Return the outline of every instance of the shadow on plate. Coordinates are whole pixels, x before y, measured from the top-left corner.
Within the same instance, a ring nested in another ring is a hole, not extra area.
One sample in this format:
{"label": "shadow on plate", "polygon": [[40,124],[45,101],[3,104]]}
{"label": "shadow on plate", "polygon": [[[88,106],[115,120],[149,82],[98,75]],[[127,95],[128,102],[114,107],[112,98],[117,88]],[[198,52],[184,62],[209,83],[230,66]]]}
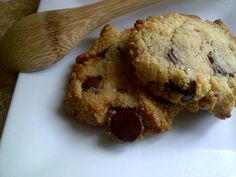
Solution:
{"label": "shadow on plate", "polygon": [[218,119],[206,111],[200,111],[197,113],[184,112],[175,118],[173,123],[173,127],[172,131],[173,133],[184,134],[189,132],[198,134],[203,134],[210,129],[211,125],[212,126],[220,120]]}
{"label": "shadow on plate", "polygon": [[104,149],[115,149],[117,153],[118,152],[121,151],[122,148],[125,144],[127,147],[127,143],[120,142],[116,140],[110,136],[106,134],[106,129],[103,127],[96,127],[92,126],[82,123],[78,120],[76,120],[69,116],[65,114],[64,110],[63,105],[61,105],[58,110],[59,117],[65,121],[72,130],[73,134],[78,134],[78,137],[83,137],[83,139],[89,139],[95,143],[100,147]]}
{"label": "shadow on plate", "polygon": [[105,129],[102,127],[95,127],[80,123],[79,121],[67,116],[63,111],[62,104],[61,107],[58,111],[58,113],[63,120],[68,123],[69,126],[72,130],[75,135],[78,134],[78,137],[82,138],[82,139],[91,141],[94,145],[107,150],[112,150],[111,153],[115,152],[116,153],[124,152],[126,148],[131,146],[133,147],[140,144],[146,147],[151,147],[149,146],[155,145],[159,143],[161,146],[168,145],[174,145],[178,141],[187,137],[191,137],[195,140],[200,139],[207,133],[207,131],[211,129],[211,125],[212,126],[222,120],[219,120],[205,111],[201,111],[197,113],[193,113],[185,112],[177,117],[175,119],[173,123],[173,128],[169,132],[157,135],[151,136],[147,136],[142,140],[138,140],[132,143],[123,143],[113,139],[111,136],[106,135]]}

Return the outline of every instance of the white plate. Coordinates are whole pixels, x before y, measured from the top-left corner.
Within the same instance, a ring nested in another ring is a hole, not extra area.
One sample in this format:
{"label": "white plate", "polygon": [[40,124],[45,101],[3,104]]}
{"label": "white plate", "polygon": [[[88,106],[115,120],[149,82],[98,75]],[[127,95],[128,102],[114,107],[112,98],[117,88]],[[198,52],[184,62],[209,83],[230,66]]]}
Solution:
{"label": "white plate", "polygon": [[[103,130],[83,125],[65,117],[62,110],[62,102],[68,76],[75,57],[81,52],[88,48],[94,38],[98,36],[101,27],[85,38],[64,60],[63,60],[48,69],[38,72],[26,74],[20,74],[18,80],[2,138],[0,153],[0,177],[93,177],[97,176],[110,177],[130,176],[143,177],[155,176],[202,177],[236,177],[236,112],[234,111],[232,118],[224,121],[217,119],[205,112],[194,114],[186,113],[175,120],[173,129],[168,133],[158,136],[149,137],[144,140],[133,143],[122,144],[111,141],[109,137],[105,136]],[[236,23],[235,18],[236,0],[164,0],[160,3],[114,20],[110,23],[120,29],[131,26],[137,18],[145,18],[150,15],[157,15],[172,11],[199,15],[204,18],[213,19],[221,18],[229,27],[236,34]],[[71,7],[95,1],[69,0],[65,1],[51,0],[41,0],[40,11],[49,9]]]}

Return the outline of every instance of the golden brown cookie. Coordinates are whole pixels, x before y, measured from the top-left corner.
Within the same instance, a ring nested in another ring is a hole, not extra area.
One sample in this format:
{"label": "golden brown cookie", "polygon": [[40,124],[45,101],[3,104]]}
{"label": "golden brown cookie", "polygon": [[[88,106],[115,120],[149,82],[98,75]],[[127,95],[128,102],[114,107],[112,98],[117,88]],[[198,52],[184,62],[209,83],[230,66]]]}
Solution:
{"label": "golden brown cookie", "polygon": [[74,64],[67,93],[65,99],[65,109],[68,114],[85,123],[96,126],[105,126],[113,136],[123,141],[133,141],[138,138],[142,138],[144,135],[155,134],[167,131],[171,128],[173,117],[177,115],[182,109],[182,107],[174,105],[163,99],[151,94],[142,86],[138,82],[138,80],[135,75],[135,69],[131,64],[127,54],[127,49],[130,30],[128,29],[121,33],[117,31],[112,27],[107,24],[101,32],[100,37],[86,53],[79,55],[76,59],[76,64]]}
{"label": "golden brown cookie", "polygon": [[191,111],[196,111],[201,108],[209,111],[218,117],[223,119],[231,116],[231,111],[235,104],[236,96],[236,39],[229,31],[222,21],[217,20],[213,22],[202,20],[196,16],[179,14],[175,13],[171,13],[163,16],[156,16],[150,17],[146,20],[138,20],[132,30],[130,37],[130,53],[132,57],[132,62],[136,69],[136,74],[140,81],[150,89],[153,93],[166,99],[174,103],[181,104]]}

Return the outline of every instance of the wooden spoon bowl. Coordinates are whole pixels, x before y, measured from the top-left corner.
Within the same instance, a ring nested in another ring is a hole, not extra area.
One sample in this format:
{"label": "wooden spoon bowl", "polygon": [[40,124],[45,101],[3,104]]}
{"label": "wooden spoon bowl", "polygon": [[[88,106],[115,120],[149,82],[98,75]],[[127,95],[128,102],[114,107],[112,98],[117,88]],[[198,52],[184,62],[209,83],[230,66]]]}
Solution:
{"label": "wooden spoon bowl", "polygon": [[81,7],[58,10],[48,11],[34,14],[23,18],[12,26],[3,37],[0,46],[0,61],[9,68],[15,71],[20,71],[27,72],[34,71],[45,68],[61,59],[70,52],[77,43],[90,32],[100,25],[103,24],[111,19],[129,12],[136,9],[158,2],[159,0],[105,0],[100,2]]}

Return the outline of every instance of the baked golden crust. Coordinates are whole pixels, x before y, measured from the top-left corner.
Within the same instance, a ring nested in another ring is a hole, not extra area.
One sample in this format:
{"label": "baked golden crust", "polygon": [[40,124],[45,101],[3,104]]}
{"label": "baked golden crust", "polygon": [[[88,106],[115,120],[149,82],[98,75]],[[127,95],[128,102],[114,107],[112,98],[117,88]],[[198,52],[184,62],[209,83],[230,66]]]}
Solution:
{"label": "baked golden crust", "polygon": [[132,62],[136,69],[136,74],[140,81],[150,89],[155,94],[169,100],[174,103],[183,105],[191,111],[196,111],[201,108],[206,109],[211,112],[216,116],[223,119],[231,116],[231,111],[235,104],[236,97],[235,90],[236,76],[235,78],[236,66],[236,42],[235,38],[229,31],[222,21],[218,20],[213,22],[200,20],[200,17],[173,13],[162,16],[154,16],[150,17],[146,20],[138,20],[131,31],[129,46],[130,48],[130,54],[132,58]]}
{"label": "baked golden crust", "polygon": [[[121,33],[117,31],[109,25],[104,27],[100,35],[100,37],[87,52],[78,56],[73,67],[70,81],[65,99],[65,109],[68,114],[83,122],[96,126],[104,126],[110,128],[111,120],[115,114],[125,116],[125,114],[133,115],[134,119],[132,120],[137,120],[134,124],[143,128],[139,129],[134,129],[134,131],[139,131],[139,137],[143,137],[145,135],[155,134],[167,131],[171,128],[173,117],[177,115],[182,109],[182,107],[175,105],[153,95],[147,91],[144,87],[140,85],[135,75],[135,69],[131,64],[127,54],[130,30],[128,29]],[[117,132],[117,126],[113,125],[114,128]],[[121,140],[127,141],[130,137]],[[128,121],[126,124],[130,124]]]}

